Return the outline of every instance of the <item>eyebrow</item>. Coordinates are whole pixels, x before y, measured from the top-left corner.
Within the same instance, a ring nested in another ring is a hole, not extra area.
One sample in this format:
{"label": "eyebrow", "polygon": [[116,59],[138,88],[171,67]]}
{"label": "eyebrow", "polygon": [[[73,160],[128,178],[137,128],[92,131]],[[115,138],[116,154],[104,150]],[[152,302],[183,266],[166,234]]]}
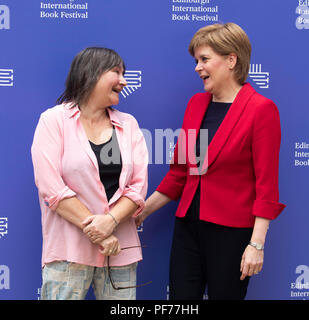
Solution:
{"label": "eyebrow", "polygon": [[208,58],[209,59],[210,58],[209,55],[205,54],[201,54],[198,58],[198,59],[196,57],[195,60],[196,61],[199,59],[203,58]]}

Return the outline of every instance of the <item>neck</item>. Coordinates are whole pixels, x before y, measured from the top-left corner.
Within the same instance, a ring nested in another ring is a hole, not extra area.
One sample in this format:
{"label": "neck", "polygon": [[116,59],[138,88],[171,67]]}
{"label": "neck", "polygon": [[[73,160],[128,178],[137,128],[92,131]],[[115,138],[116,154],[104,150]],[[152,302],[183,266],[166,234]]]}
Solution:
{"label": "neck", "polygon": [[242,87],[242,85],[240,85],[237,83],[231,83],[227,86],[225,86],[223,90],[219,90],[218,92],[214,92],[212,101],[214,102],[218,102],[233,103],[238,93]]}
{"label": "neck", "polygon": [[80,107],[81,115],[85,120],[92,122],[97,122],[107,119],[105,118],[109,118],[107,110],[108,106],[103,107],[95,104],[96,103],[91,103],[91,101],[88,101],[88,102],[84,104]]}

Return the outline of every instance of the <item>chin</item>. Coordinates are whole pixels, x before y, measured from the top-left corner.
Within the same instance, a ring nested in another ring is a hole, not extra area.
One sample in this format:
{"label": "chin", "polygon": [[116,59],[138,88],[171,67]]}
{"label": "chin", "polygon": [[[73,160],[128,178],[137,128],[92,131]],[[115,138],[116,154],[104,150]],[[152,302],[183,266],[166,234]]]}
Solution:
{"label": "chin", "polygon": [[112,100],[111,98],[110,105],[117,105],[119,102],[119,98],[113,98]]}
{"label": "chin", "polygon": [[207,86],[206,84],[204,87],[204,89],[205,91],[211,93],[212,93],[212,88]]}

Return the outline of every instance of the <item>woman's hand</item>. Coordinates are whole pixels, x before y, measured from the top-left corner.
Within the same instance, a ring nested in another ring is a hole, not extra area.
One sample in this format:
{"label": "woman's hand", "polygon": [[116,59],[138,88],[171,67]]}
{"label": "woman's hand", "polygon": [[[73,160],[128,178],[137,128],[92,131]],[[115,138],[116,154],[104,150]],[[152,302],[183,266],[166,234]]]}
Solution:
{"label": "woman's hand", "polygon": [[84,220],[82,224],[86,227],[82,230],[89,238],[93,243],[98,244],[102,242],[102,241],[110,236],[114,230],[116,226],[115,222],[111,216],[109,215],[92,215]]}
{"label": "woman's hand", "polygon": [[244,280],[246,276],[251,276],[255,274],[257,274],[262,270],[264,258],[264,251],[262,250],[258,250],[252,246],[248,245],[245,250],[242,257],[240,270],[242,273],[240,279],[240,280]]}
{"label": "woman's hand", "polygon": [[108,256],[114,255],[112,256],[114,256],[119,254],[121,250],[120,245],[118,239],[113,235],[111,235],[100,243],[101,249],[100,247],[100,251],[103,255]]}
{"label": "woman's hand", "polygon": [[141,225],[146,218],[147,217],[144,213],[144,211],[141,213],[136,217],[135,218],[135,222],[137,229],[140,225],[141,227]]}

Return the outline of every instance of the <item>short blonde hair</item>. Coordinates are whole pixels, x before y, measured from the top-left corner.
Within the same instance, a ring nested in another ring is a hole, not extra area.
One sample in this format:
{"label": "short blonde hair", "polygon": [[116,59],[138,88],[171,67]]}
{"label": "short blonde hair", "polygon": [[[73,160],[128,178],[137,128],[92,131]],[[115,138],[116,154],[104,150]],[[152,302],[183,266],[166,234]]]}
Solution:
{"label": "short blonde hair", "polygon": [[237,56],[237,62],[234,69],[236,82],[237,80],[240,85],[244,83],[248,76],[250,64],[251,50],[251,45],[248,37],[244,30],[241,27],[234,23],[228,23],[224,24],[215,24],[204,27],[198,30],[193,37],[189,46],[189,51],[193,58],[196,49],[201,46],[208,45],[218,54],[224,56],[234,52]]}

